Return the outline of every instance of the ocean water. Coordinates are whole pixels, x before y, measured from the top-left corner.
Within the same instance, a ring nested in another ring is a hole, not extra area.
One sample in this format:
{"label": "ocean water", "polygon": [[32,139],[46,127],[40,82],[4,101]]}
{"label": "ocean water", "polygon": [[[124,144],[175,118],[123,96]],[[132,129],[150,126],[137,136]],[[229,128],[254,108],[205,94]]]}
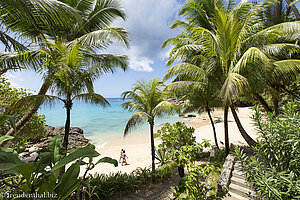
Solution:
{"label": "ocean water", "polygon": [[[132,116],[133,112],[126,111],[120,105],[125,102],[119,98],[108,98],[110,105],[104,108],[98,105],[88,104],[83,103],[79,102],[75,102],[71,111],[71,127],[81,127],[84,131],[84,135],[88,138],[93,140],[97,138],[96,142],[102,143],[106,142],[111,138],[122,137],[128,119]],[[46,124],[52,126],[57,127],[61,127],[65,125],[66,115],[66,111],[63,104],[60,102],[51,107],[45,106],[40,107],[39,114],[46,115]],[[161,118],[155,119],[156,129],[161,124],[167,122],[171,123],[177,121],[181,121],[181,119],[176,115],[172,116],[168,116]],[[149,124],[146,122],[138,128],[133,131],[143,132],[149,129]]]}

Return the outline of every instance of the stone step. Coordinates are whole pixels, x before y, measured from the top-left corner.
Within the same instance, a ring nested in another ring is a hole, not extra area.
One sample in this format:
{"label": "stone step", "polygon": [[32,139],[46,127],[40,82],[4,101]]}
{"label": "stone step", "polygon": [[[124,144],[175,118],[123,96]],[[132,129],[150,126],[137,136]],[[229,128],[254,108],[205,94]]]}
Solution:
{"label": "stone step", "polygon": [[234,166],[237,167],[241,167],[242,169],[242,165],[239,163],[235,163]]}
{"label": "stone step", "polygon": [[245,177],[245,173],[241,171],[235,170],[233,170],[232,173],[232,177],[236,177],[244,179],[243,178]]}
{"label": "stone step", "polygon": [[231,176],[231,184],[235,184],[245,188],[251,189],[248,185],[247,187],[246,181],[244,177],[240,178],[242,177],[237,177],[233,176],[232,178]]}
{"label": "stone step", "polygon": [[242,170],[243,172],[243,168],[241,166],[235,165],[234,164],[234,169]]}
{"label": "stone step", "polygon": [[238,185],[232,184],[229,185],[229,190],[231,193],[235,193],[246,198],[250,197],[249,196],[249,195],[253,196],[254,195],[254,191],[250,190],[250,189],[242,187]]}
{"label": "stone step", "polygon": [[223,199],[226,200],[249,200],[249,198],[246,198],[242,196],[232,192],[227,193],[229,194]]}

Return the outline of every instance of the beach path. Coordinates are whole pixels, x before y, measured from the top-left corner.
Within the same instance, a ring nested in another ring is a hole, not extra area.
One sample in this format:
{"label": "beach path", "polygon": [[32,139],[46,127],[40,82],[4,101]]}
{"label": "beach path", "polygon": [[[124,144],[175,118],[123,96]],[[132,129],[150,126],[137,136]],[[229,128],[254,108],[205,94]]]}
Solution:
{"label": "beach path", "polygon": [[171,188],[178,185],[179,177],[177,173],[168,181],[166,181],[162,183],[155,184],[151,184],[145,188],[139,191],[134,194],[123,197],[118,199],[119,200],[166,200],[173,199],[173,194],[174,190]]}

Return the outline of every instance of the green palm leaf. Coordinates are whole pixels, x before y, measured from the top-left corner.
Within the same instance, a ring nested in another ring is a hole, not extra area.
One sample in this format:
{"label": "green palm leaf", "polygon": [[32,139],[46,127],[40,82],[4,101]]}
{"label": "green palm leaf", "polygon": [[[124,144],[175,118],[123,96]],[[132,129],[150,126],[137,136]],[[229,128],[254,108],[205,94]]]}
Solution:
{"label": "green palm leaf", "polygon": [[128,121],[125,127],[124,133],[124,137],[125,136],[130,132],[137,126],[140,125],[145,122],[150,120],[151,118],[152,117],[147,114],[148,113],[142,112],[138,112],[134,114],[133,114]]}

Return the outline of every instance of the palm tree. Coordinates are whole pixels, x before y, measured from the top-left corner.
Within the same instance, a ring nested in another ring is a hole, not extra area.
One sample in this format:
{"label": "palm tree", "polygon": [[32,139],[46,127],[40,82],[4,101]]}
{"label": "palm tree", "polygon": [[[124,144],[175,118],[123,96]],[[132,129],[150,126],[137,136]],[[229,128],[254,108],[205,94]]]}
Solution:
{"label": "palm tree", "polygon": [[[61,59],[64,57],[60,53],[63,47],[77,43],[86,50],[82,52],[94,65],[93,69],[98,75],[109,72],[113,72],[119,67],[126,71],[127,66],[127,57],[111,54],[101,54],[96,52],[102,51],[104,49],[114,41],[116,41],[128,46],[128,34],[123,28],[110,28],[111,23],[117,18],[125,19],[125,15],[118,0],[98,0],[76,1],[69,1],[65,0],[58,4],[72,9],[76,15],[77,19],[72,21],[72,26],[58,27],[64,30],[56,30],[56,26],[48,28],[52,30],[39,33],[39,35],[34,35],[34,31],[28,35],[32,36],[37,41],[40,49],[35,51],[42,52],[42,57],[46,60],[43,60],[42,64],[47,66],[42,66],[45,71],[39,69],[44,74],[45,80],[41,88],[38,93],[38,95],[45,95],[49,88],[52,84],[54,75],[62,68],[66,67]],[[25,125],[37,111],[42,102],[37,102],[16,124],[16,132],[22,129]],[[31,0],[34,1],[38,1],[42,7],[46,2],[42,0]],[[6,133],[6,135],[12,135],[14,132],[13,128]],[[62,20],[68,21],[70,18],[63,18]],[[6,56],[13,60],[14,56]],[[17,10],[19,12],[18,8],[13,8],[13,10]],[[8,26],[11,23],[3,23]],[[11,7],[7,7],[9,12]],[[20,29],[21,32],[26,30]],[[56,45],[49,45],[50,43]],[[80,14],[78,18],[78,13]]]}
{"label": "palm tree", "polygon": [[[225,144],[227,153],[229,153],[228,118],[228,109],[230,108],[239,129],[246,142],[250,145],[254,145],[255,141],[249,136],[243,128],[235,110],[234,102],[239,99],[240,95],[250,92],[250,83],[253,84],[261,75],[276,71],[276,69],[283,71],[283,66],[290,66],[286,69],[287,74],[295,74],[299,69],[299,60],[294,59],[278,60],[274,60],[268,53],[291,46],[296,45],[284,43],[279,45],[277,44],[282,41],[295,41],[298,36],[300,29],[300,24],[297,22],[292,22],[284,23],[270,27],[266,29],[260,29],[257,12],[262,4],[252,5],[242,0],[236,7],[228,9],[221,5],[215,5],[215,13],[212,18],[208,18],[211,25],[211,30],[204,27],[193,27],[188,23],[182,22],[180,25],[177,21],[177,27],[183,27],[188,36],[174,38],[167,40],[163,46],[175,43],[175,47],[171,52],[169,60],[173,61],[179,58],[186,58],[183,63],[177,64],[169,70],[166,76],[169,77],[180,74],[181,77],[190,77],[189,81],[185,80],[181,83],[188,85],[195,84],[199,85],[199,77],[205,78],[206,76],[201,66],[194,65],[189,62],[190,55],[196,51],[193,58],[198,57],[201,62],[210,67],[210,71],[213,72],[214,81],[220,84],[219,88],[220,94],[223,100],[224,114]],[[187,37],[189,42],[182,42],[187,40]]]}
{"label": "palm tree", "polygon": [[[297,20],[299,20],[300,19],[300,15],[299,11],[291,0],[286,0],[286,3],[290,6],[293,11],[295,15]],[[296,0],[295,2],[297,2]]]}
{"label": "palm tree", "polygon": [[[215,107],[216,108],[222,107],[222,102],[220,98],[219,99],[218,94],[217,92],[211,93],[214,91],[210,90],[206,90],[204,91],[200,89],[199,90],[195,90],[191,89],[192,90],[189,90],[194,92],[188,94],[188,97],[185,97],[189,100],[184,103],[183,108],[184,108],[183,113],[195,111],[199,113],[206,112],[208,116],[209,117],[213,132],[215,144],[218,149],[220,149],[219,148],[216,131],[213,119],[211,113]],[[204,88],[207,89],[209,88]]]}
{"label": "palm tree", "polygon": [[176,105],[169,102],[165,100],[166,95],[163,90],[163,83],[157,77],[152,80],[147,82],[145,81],[138,81],[133,87],[131,91],[127,91],[122,94],[123,99],[129,98],[131,101],[126,102],[122,104],[122,107],[127,110],[136,112],[130,118],[125,126],[124,135],[125,136],[135,127],[141,124],[146,121],[149,123],[150,127],[151,148],[152,160],[152,179],[155,180],[155,156],[154,133],[154,121],[155,117],[160,117],[166,114],[170,114],[175,111],[178,111],[178,107]]}
{"label": "palm tree", "polygon": [[[95,70],[96,69],[94,63],[91,63],[90,58],[86,56],[86,50],[77,42],[62,49],[66,50],[60,53],[66,57],[63,59],[65,62],[65,67],[60,69],[55,74],[53,83],[51,87],[53,93],[57,94],[56,99],[58,99],[64,103],[66,110],[66,114],[65,133],[63,142],[63,146],[66,151],[68,147],[68,141],[70,126],[71,111],[73,104],[74,100],[78,99],[86,103],[90,103],[97,104],[104,106],[109,105],[108,101],[102,96],[94,92],[93,83],[99,76],[99,71]],[[111,70],[108,67],[107,70]]]}

